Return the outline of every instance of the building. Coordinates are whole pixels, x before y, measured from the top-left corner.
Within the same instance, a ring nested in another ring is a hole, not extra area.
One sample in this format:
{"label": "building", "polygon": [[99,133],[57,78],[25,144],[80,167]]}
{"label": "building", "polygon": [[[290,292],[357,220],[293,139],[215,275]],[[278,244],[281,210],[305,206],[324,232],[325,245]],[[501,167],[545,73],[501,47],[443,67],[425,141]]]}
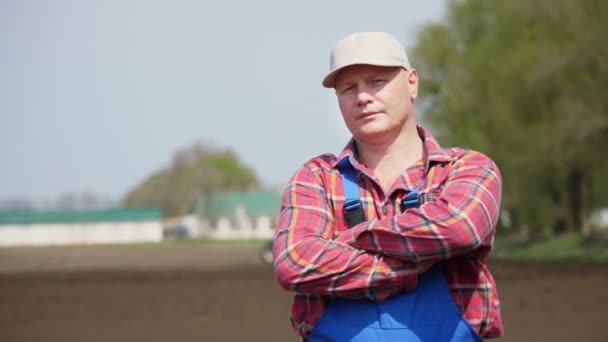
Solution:
{"label": "building", "polygon": [[0,212],[0,246],[68,245],[73,244],[102,244],[109,243],[113,244],[143,242],[162,242],[163,234],[160,209],[152,208],[137,208],[135,209],[115,209],[80,211],[10,211]]}
{"label": "building", "polygon": [[280,210],[281,202],[281,193],[277,192],[268,191],[264,192],[224,192],[201,195],[195,204],[194,213],[198,219],[197,233],[199,237],[214,239],[269,239],[273,237]]}

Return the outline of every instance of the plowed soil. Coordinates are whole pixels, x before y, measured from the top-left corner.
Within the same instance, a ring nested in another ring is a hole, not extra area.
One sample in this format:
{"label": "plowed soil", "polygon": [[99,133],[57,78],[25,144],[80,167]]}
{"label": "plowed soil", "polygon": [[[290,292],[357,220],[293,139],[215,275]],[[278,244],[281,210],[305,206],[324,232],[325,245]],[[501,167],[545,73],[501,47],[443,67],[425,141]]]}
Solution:
{"label": "plowed soil", "polygon": [[[100,246],[80,247],[0,248],[0,342],[49,341],[65,342],[70,341],[144,341],[298,341],[288,322],[290,295],[275,284],[271,267],[262,264],[256,246],[238,247],[223,245],[173,246],[153,247]],[[608,341],[608,265],[576,263],[542,263],[491,261],[490,266],[498,285],[502,306],[506,336],[495,341]]]}

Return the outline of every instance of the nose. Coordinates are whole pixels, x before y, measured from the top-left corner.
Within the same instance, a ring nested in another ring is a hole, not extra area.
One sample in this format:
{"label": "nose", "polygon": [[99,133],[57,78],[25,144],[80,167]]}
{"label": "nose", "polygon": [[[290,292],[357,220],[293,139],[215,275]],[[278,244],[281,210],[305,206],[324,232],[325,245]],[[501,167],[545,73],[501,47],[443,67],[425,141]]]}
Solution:
{"label": "nose", "polygon": [[357,99],[356,97],[357,105],[360,106],[364,106],[372,102],[373,101],[373,97],[371,93],[367,90],[365,89],[361,89],[357,94]]}

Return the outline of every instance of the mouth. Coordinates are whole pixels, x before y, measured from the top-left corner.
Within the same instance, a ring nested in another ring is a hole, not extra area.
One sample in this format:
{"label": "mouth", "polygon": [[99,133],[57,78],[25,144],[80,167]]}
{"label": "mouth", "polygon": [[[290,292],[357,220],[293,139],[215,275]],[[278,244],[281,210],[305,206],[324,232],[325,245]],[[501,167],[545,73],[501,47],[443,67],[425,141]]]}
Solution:
{"label": "mouth", "polygon": [[362,114],[358,116],[358,119],[365,119],[373,116],[378,114],[380,112],[363,112]]}

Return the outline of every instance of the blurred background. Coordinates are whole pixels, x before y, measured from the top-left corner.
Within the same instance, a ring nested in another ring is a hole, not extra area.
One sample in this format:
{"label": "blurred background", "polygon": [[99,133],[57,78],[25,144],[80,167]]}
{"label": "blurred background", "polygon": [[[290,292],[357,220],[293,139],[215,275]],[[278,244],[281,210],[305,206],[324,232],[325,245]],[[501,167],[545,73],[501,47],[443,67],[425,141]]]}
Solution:
{"label": "blurred background", "polygon": [[339,153],[350,137],[342,121],[333,92],[320,86],[329,64],[329,52],[337,40],[354,31],[387,31],[403,42],[422,81],[416,109],[418,118],[444,146],[461,146],[485,152],[499,165],[504,181],[502,211],[490,265],[499,287],[506,334],[502,341],[559,341],[608,339],[604,326],[608,295],[603,290],[608,279],[608,105],[608,2],[597,0],[567,0],[499,1],[475,0],[283,2],[278,0],[205,2],[191,1],[0,0],[0,295],[0,341],[121,341],[212,340],[297,341],[288,320],[291,296],[276,285],[264,248],[274,232],[283,187],[300,164],[321,153]]}

